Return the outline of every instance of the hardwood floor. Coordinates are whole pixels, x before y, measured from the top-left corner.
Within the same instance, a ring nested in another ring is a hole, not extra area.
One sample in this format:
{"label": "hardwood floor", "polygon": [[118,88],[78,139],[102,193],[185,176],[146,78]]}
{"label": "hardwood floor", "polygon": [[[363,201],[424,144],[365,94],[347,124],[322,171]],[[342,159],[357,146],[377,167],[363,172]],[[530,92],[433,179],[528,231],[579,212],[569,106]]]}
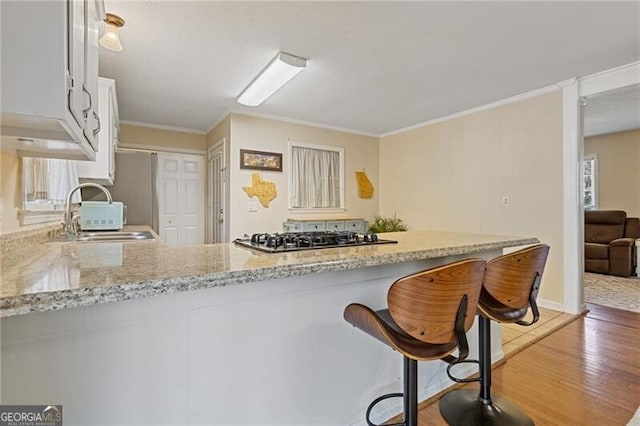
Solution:
{"label": "hardwood floor", "polygon": [[[626,425],[640,404],[640,357],[637,352],[640,339],[640,314],[601,306],[587,304],[590,312],[510,358],[503,364],[493,370],[492,394],[505,397],[518,405],[531,416],[537,425],[556,425],[607,426]],[[434,425],[446,425],[439,412],[437,401],[419,410],[419,426]],[[464,386],[468,388],[479,389],[476,383]]]}

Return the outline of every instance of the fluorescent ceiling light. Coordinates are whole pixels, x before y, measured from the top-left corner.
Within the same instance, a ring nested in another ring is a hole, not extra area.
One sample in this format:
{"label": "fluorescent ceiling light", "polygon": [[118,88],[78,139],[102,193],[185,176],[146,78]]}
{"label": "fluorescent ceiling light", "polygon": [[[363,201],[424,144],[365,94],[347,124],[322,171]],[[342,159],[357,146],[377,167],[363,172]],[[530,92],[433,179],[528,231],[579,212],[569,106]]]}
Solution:
{"label": "fluorescent ceiling light", "polygon": [[258,106],[282,87],[296,75],[306,67],[306,59],[301,58],[280,52],[254,80],[244,90],[237,99],[238,103],[248,106]]}

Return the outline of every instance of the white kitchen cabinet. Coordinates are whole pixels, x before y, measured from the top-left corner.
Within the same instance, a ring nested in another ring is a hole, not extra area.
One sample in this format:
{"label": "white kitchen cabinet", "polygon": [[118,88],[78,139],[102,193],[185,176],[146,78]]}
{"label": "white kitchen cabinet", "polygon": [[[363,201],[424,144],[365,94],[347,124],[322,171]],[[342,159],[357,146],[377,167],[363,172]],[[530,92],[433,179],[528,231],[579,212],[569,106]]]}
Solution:
{"label": "white kitchen cabinet", "polygon": [[345,221],[343,220],[327,220],[325,223],[326,231],[344,231],[345,229]]}
{"label": "white kitchen cabinet", "polygon": [[2,39],[1,76],[2,94],[1,103],[2,123],[0,131],[3,136],[3,144],[15,146],[20,155],[42,157],[80,159],[94,159],[99,128],[97,89],[98,27],[104,16],[104,0],[56,0],[52,1],[22,1],[0,2],[0,35]]}
{"label": "white kitchen cabinet", "polygon": [[363,219],[353,219],[311,220],[301,220],[293,219],[283,223],[283,228],[285,232],[332,231],[336,232],[343,231],[349,231],[361,233],[365,233],[368,228],[368,222]]}
{"label": "white kitchen cabinet", "polygon": [[107,16],[104,12],[104,0],[84,0],[87,7],[85,25],[85,30],[86,56],[84,61],[86,66],[84,80],[87,91],[94,104],[91,109],[86,118],[86,123],[84,127],[84,133],[92,146],[97,150],[98,148],[98,136],[101,130],[101,125],[99,115],[99,95],[98,70],[99,48],[99,24]]}
{"label": "white kitchen cabinet", "polygon": [[107,185],[113,185],[115,176],[115,150],[118,144],[119,124],[118,110],[115,81],[110,79],[103,78],[99,78],[98,87],[98,112],[100,125],[100,131],[97,138],[98,148],[95,161],[76,161],[78,176],[81,182],[92,182]]}
{"label": "white kitchen cabinet", "polygon": [[368,222],[361,219],[357,219],[353,220],[345,220],[344,230],[346,231],[350,231],[355,232],[364,233],[368,231]]}

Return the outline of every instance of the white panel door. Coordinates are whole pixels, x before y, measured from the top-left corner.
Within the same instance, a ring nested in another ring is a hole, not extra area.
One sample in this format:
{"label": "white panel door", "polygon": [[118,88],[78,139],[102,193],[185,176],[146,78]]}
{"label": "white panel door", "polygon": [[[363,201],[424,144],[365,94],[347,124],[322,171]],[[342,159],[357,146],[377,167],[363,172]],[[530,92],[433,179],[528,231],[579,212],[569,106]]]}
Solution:
{"label": "white panel door", "polygon": [[204,165],[204,156],[192,155],[186,156],[181,154],[181,205],[180,220],[181,230],[180,234],[181,238],[181,245],[192,245],[203,244],[205,235],[204,224],[204,180],[205,176]]}
{"label": "white panel door", "polygon": [[175,246],[181,246],[203,244],[205,235],[204,228],[204,184],[205,180],[204,163],[204,156],[172,153],[164,153],[158,152],[158,171],[156,180],[159,210],[158,214],[160,238],[166,243]]}
{"label": "white panel door", "polygon": [[179,245],[179,208],[180,202],[179,189],[180,185],[179,158],[176,158],[176,154],[164,153],[158,152],[158,159],[157,189],[158,203],[158,211],[159,231],[161,239],[167,244],[175,246]]}

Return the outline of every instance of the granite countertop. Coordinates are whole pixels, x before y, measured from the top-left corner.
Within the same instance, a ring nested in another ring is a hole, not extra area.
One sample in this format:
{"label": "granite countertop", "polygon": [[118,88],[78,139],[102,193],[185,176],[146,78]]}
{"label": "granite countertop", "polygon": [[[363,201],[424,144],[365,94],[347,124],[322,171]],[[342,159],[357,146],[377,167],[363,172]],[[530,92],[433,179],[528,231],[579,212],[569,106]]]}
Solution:
{"label": "granite countertop", "polygon": [[471,254],[481,251],[537,243],[536,238],[429,231],[410,231],[385,234],[383,238],[398,240],[398,244],[350,247],[272,254],[259,252],[230,243],[183,247],[170,247],[158,240],[110,243],[72,243],[46,242],[3,256],[0,274],[0,318],[34,312],[63,309],[99,303],[113,302],[155,295],[275,279],[321,272],[342,270],[465,254]]}

